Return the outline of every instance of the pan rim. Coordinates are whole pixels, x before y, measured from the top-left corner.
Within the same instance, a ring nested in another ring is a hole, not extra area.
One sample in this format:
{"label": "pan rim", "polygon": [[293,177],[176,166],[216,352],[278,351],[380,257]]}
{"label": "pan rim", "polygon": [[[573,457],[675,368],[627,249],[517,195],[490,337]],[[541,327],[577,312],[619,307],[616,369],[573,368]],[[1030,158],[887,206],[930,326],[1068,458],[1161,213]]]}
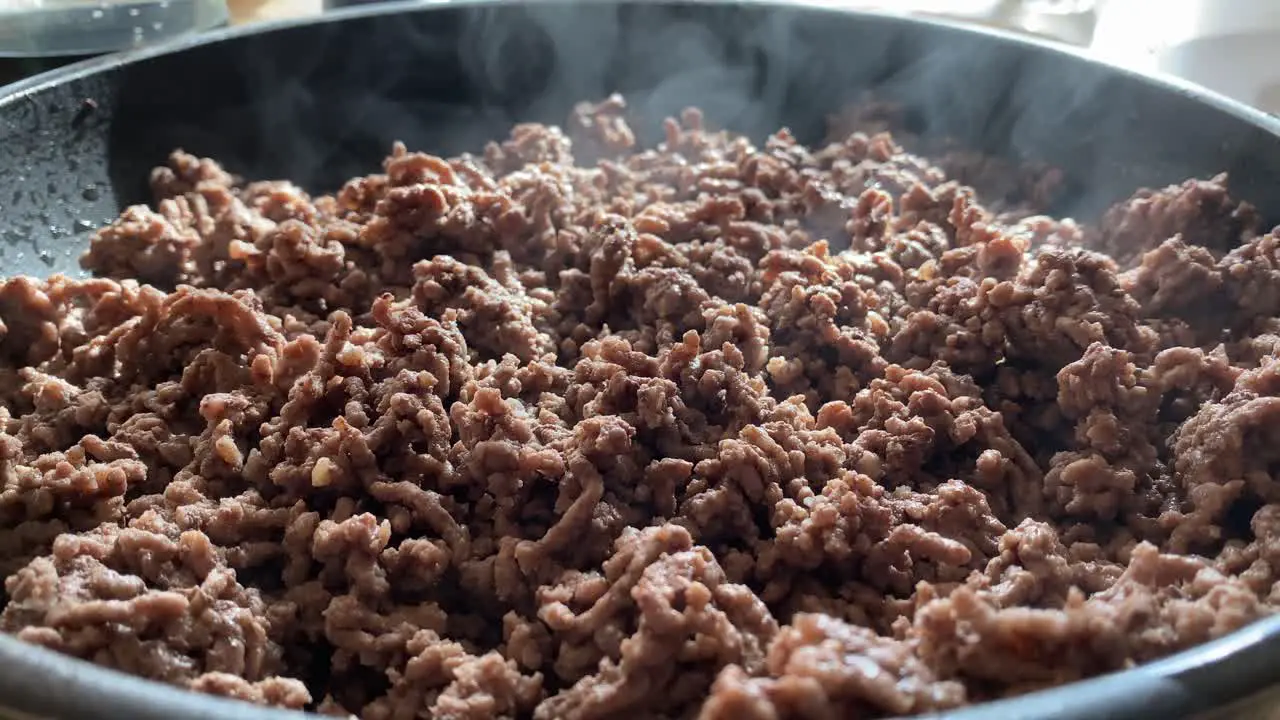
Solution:
{"label": "pan rim", "polygon": [[[990,717],[1054,720],[1150,716],[1185,717],[1193,711],[1227,705],[1280,682],[1280,618],[1279,614],[1256,622],[1224,637],[1141,666],[1005,700],[973,706],[936,716],[966,720]],[[299,720],[312,716],[295,711],[266,708],[132,676],[0,634],[0,715],[10,709],[38,717],[74,717],[87,713],[99,717],[236,719],[251,720]],[[1280,137],[1280,118],[1171,75],[1126,68],[1091,55],[1087,50],[1024,34],[956,20],[891,11],[846,8],[831,0],[668,0],[593,0],[595,4],[623,6],[637,4],[774,7],[797,12],[821,12],[987,37],[995,43],[1028,47],[1095,67],[1207,105],[1235,119]],[[520,5],[524,0],[401,0],[369,6],[347,8],[308,18],[283,19],[178,38],[157,45],[88,59],[0,87],[0,109],[62,84],[162,56],[245,37],[357,19],[447,8]],[[545,3],[567,4],[572,0],[541,0]]]}
{"label": "pan rim", "polygon": [[[1007,720],[1071,720],[1138,717],[1183,718],[1250,698],[1247,694],[1271,687],[1254,682],[1239,682],[1238,664],[1256,668],[1275,667],[1280,656],[1280,614],[1253,623],[1216,640],[1137,667],[1011,698],[920,717],[972,720],[997,717]],[[234,699],[209,695],[113,670],[0,633],[0,690],[0,717],[12,709],[34,718],[127,717],[139,720],[301,720],[318,716],[302,712],[260,706]],[[1204,685],[1208,681],[1220,689],[1230,684],[1251,689],[1225,687],[1229,692],[1217,692],[1206,707]]]}
{"label": "pan rim", "polygon": [[[772,7],[800,12],[819,12],[878,20],[890,20],[906,25],[941,28],[949,31],[987,37],[996,42],[1034,48],[1043,52],[1071,57],[1074,61],[1106,70],[1209,105],[1238,119],[1280,136],[1280,118],[1211,89],[1162,71],[1133,69],[1094,55],[1089,50],[1035,35],[929,14],[918,14],[881,8],[867,9],[844,6],[837,0],[652,0],[642,0],[647,4],[679,5]],[[181,37],[152,45],[86,59],[34,75],[0,87],[0,108],[50,87],[108,70],[138,63],[156,57],[237,39],[300,27],[318,26],[355,19],[411,12],[430,12],[436,8],[478,7],[523,4],[530,0],[390,0],[369,5],[341,8],[310,17],[281,19],[227,27]],[[630,5],[640,0],[588,0],[596,5]],[[564,4],[567,0],[538,0],[543,4]]]}

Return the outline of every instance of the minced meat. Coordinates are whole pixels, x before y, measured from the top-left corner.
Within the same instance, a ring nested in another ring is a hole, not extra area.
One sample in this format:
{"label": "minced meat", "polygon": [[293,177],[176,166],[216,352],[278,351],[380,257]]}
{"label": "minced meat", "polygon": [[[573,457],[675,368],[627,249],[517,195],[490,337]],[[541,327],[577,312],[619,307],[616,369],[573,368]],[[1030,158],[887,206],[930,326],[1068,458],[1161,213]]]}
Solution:
{"label": "minced meat", "polygon": [[662,144],[639,148],[622,97],[577,107],[564,129],[524,124],[480,155],[445,159],[395,146],[382,171],[316,197],[287,182],[242,182],[212,161],[177,151],[151,178],[156,204],[130,208],[95,237],[83,261],[98,277],[0,280],[0,629],[27,641],[143,677],[256,703],[361,718],[866,718],[950,709],[1127,668],[1226,634],[1280,608],[1280,492],[1273,476],[1280,439],[1280,234],[1258,234],[1256,211],[1231,197],[1225,176],[1139,192],[1092,227],[1036,215],[1061,175],[957,153],[933,163],[902,148],[874,112],[825,147],[809,150],[783,130],[761,144],[710,128],[695,109],[667,122]]}

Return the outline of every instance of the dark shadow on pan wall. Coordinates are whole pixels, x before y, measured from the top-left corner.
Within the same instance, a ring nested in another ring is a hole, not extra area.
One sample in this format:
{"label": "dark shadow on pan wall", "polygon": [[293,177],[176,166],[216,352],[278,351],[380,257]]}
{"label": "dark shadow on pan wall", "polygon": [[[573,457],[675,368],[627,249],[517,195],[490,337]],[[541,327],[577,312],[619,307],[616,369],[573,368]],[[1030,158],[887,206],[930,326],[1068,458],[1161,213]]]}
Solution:
{"label": "dark shadow on pan wall", "polygon": [[[375,171],[394,140],[441,155],[478,150],[521,120],[562,122],[575,101],[627,93],[642,136],[656,137],[662,117],[697,104],[711,121],[760,138],[784,125],[808,143],[821,139],[828,114],[873,89],[880,97],[902,102],[914,131],[1009,159],[1046,161],[1064,170],[1068,186],[1054,211],[1088,220],[1141,185],[1160,185],[1229,170],[1234,193],[1264,208],[1280,208],[1280,184],[1271,182],[1268,168],[1280,167],[1280,141],[1237,111],[1218,108],[1191,94],[1022,41],[947,25],[793,5],[545,0],[534,4],[464,1],[309,22],[265,32],[243,34],[116,68],[0,106],[0,161],[40,165],[34,198],[29,173],[0,177],[0,231],[44,242],[48,227],[73,227],[78,220],[102,221],[125,203],[145,200],[147,173],[175,147],[216,158],[247,178],[290,178],[312,190],[333,190],[348,177]],[[94,203],[75,202],[85,183],[105,185]],[[73,125],[82,96],[96,101],[97,111]],[[13,191],[26,200],[3,206]],[[43,193],[44,181],[59,192]]]}
{"label": "dark shadow on pan wall", "polygon": [[653,134],[663,117],[698,104],[711,120],[759,137],[784,125],[811,143],[821,137],[826,115],[870,89],[905,103],[919,133],[956,138],[963,146],[1012,158],[1044,160],[1064,168],[1072,188],[1058,209],[1087,217],[1138,187],[1230,170],[1241,193],[1276,208],[1263,157],[1277,150],[1266,134],[1197,101],[1098,65],[1080,62],[1039,47],[935,25],[821,10],[758,5],[546,2],[537,4],[446,5],[404,14],[309,25],[220,43],[125,69],[120,84],[120,115],[112,134],[113,178],[134,183],[173,146],[213,155],[254,176],[288,176],[314,188],[331,189],[348,176],[372,170],[395,139],[442,154],[477,149],[521,120],[561,122],[574,102],[621,90],[644,119],[640,129]]}

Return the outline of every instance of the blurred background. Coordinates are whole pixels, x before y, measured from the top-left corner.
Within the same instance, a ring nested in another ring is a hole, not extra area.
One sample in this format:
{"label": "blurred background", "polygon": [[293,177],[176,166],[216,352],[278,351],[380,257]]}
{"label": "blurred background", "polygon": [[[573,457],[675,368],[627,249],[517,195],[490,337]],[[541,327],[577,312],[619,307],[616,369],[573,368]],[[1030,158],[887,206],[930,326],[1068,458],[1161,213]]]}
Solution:
{"label": "blurred background", "polygon": [[[1168,73],[1205,86],[1271,113],[1280,113],[1280,0],[805,0],[829,4],[945,17],[1029,34],[1086,49],[1107,60],[1140,70]],[[346,5],[363,4],[369,0],[0,0],[0,84],[72,61],[107,52],[158,43],[218,27],[311,16]]]}

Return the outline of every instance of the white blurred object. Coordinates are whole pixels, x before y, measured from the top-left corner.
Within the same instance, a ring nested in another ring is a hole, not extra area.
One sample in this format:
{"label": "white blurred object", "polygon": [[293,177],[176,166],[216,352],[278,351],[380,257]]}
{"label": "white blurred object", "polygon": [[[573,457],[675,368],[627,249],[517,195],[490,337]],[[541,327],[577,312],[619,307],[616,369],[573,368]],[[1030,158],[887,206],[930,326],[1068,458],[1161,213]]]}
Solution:
{"label": "white blurred object", "polygon": [[1098,22],[1091,49],[1101,57],[1135,69],[1165,72],[1204,86],[1268,112],[1280,114],[1280,0],[1107,0]]}
{"label": "white blurred object", "polygon": [[937,16],[962,20],[1030,34],[1076,45],[1088,45],[1092,37],[1099,0],[852,0],[832,0],[834,4],[886,11]]}
{"label": "white blurred object", "polygon": [[852,0],[832,0],[831,5],[893,12],[926,14],[984,21],[996,15],[1007,0]]}
{"label": "white blurred object", "polygon": [[1005,15],[1007,23],[1014,28],[1077,45],[1088,46],[1093,39],[1098,15],[1099,0],[1021,0],[1006,3]]}
{"label": "white blurred object", "polygon": [[0,0],[0,57],[42,57],[90,55],[141,46],[209,29],[226,23],[228,18],[226,0]]}

